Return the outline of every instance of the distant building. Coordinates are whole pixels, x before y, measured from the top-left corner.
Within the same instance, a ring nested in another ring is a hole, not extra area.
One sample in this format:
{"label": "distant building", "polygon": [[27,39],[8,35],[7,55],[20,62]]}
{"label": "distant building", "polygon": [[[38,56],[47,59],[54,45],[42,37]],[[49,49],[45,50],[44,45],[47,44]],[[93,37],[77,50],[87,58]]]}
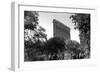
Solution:
{"label": "distant building", "polygon": [[70,28],[65,25],[59,21],[55,19],[53,21],[53,33],[54,37],[60,37],[65,39],[66,40],[70,40]]}

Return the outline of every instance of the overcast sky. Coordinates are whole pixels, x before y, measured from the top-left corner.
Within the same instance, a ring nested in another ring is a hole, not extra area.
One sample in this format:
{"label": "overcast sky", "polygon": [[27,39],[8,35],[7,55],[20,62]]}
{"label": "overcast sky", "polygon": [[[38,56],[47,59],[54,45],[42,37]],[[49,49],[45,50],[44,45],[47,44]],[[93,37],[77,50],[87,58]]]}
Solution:
{"label": "overcast sky", "polygon": [[53,37],[53,19],[59,20],[59,21],[63,23],[71,29],[71,33],[70,31],[71,36],[71,40],[77,40],[75,41],[80,42],[79,37],[79,31],[74,29],[74,23],[73,25],[71,18],[70,20],[70,15],[71,17],[72,13],[61,13],[47,12],[39,12],[39,25],[45,28],[46,30],[47,37],[48,39],[52,37]]}

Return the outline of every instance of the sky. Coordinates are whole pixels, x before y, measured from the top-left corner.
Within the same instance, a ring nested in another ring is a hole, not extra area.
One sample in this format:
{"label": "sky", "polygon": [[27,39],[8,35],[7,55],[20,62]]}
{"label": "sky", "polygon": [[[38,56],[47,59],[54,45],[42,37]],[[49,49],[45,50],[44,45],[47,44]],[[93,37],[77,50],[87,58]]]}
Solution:
{"label": "sky", "polygon": [[74,14],[70,13],[64,13],[50,12],[39,12],[39,25],[46,29],[47,39],[51,38],[52,36],[53,38],[53,19],[55,19],[59,21],[67,26],[71,29],[70,36],[71,34],[71,40],[75,40],[80,43],[79,36],[79,31],[74,29],[75,25],[74,27],[74,23],[72,23],[72,19],[71,21],[70,17],[72,15]]}

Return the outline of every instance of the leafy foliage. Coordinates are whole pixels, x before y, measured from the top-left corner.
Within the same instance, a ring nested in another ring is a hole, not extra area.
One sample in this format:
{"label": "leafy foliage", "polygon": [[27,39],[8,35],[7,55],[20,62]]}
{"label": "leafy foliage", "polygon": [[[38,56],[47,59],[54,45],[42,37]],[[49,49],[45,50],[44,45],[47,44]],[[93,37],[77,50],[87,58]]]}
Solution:
{"label": "leafy foliage", "polygon": [[[75,29],[78,29],[80,33],[80,35],[79,33],[80,39],[81,41],[86,41],[84,42],[86,46],[87,44],[87,48],[82,47],[83,49],[87,49],[90,54],[90,14],[81,14],[77,13],[71,16],[73,23],[75,23]],[[80,43],[82,44],[83,42]]]}
{"label": "leafy foliage", "polygon": [[63,59],[63,53],[66,49],[65,46],[65,42],[63,38],[58,37],[54,37],[48,40],[47,41],[45,47],[46,55],[48,56],[48,60],[56,60]]}
{"label": "leafy foliage", "polygon": [[43,42],[47,40],[47,35],[45,33],[45,29],[42,27],[38,25],[38,16],[39,16],[38,12],[34,11],[25,11],[24,14],[24,46],[25,50],[24,48],[25,52],[25,59],[24,57],[25,61],[39,60],[38,59],[38,57],[41,53],[42,52],[38,50],[40,50],[42,46],[41,45]]}
{"label": "leafy foliage", "polygon": [[79,43],[76,41],[71,40],[67,40],[66,43],[66,48],[68,52],[66,53],[70,54],[70,58],[73,59],[79,59],[84,58],[82,56],[83,52],[81,48]]}

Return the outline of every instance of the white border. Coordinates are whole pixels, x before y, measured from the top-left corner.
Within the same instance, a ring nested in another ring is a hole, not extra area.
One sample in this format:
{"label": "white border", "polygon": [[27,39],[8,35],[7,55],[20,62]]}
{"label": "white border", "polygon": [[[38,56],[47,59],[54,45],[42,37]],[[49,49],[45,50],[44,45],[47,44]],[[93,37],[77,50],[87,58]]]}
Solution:
{"label": "white border", "polygon": [[[16,3],[18,2],[12,4],[12,15],[13,13],[12,22],[12,31],[13,29],[12,35],[13,39],[12,37],[12,59],[11,59],[12,61],[11,68],[16,71],[20,70],[24,70],[39,69],[45,69],[49,68],[62,67],[74,67],[79,66],[96,65],[96,62],[97,58],[96,60],[97,54],[96,56],[97,51],[95,50],[97,50],[95,45],[93,43],[95,42],[92,42],[96,39],[95,38],[96,33],[95,35],[96,23],[96,8],[91,7],[87,8],[88,7],[72,6],[63,7],[51,6],[42,6],[29,4],[21,3]],[[33,11],[45,11],[60,12],[65,12],[80,13],[90,13],[91,15],[91,59],[77,60],[66,60],[54,61],[50,61],[34,62],[24,62],[24,40],[23,42],[24,38],[24,21],[23,23],[24,19],[24,10]]]}

